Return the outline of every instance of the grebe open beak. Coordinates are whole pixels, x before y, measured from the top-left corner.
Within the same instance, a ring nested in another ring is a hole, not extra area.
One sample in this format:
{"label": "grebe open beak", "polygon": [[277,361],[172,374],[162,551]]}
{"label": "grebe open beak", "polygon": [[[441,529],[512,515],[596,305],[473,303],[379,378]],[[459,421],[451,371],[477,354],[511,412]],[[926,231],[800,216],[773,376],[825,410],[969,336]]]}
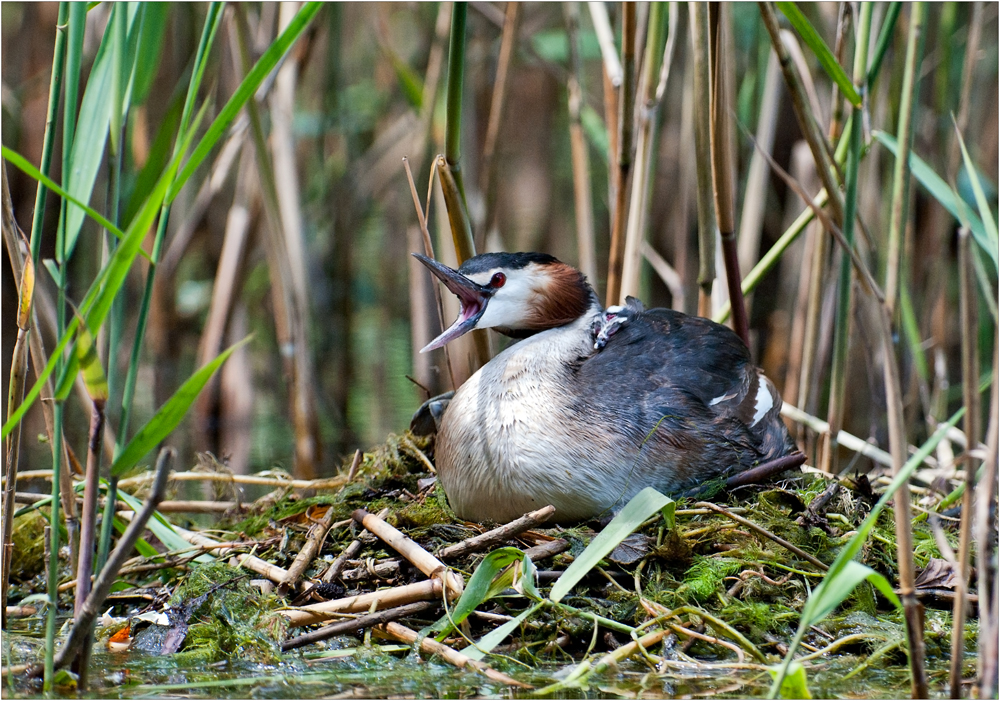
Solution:
{"label": "grebe open beak", "polygon": [[474,329],[477,323],[485,311],[488,301],[495,291],[491,288],[478,284],[460,273],[432,259],[417,253],[411,254],[422,262],[435,276],[441,280],[450,291],[458,297],[461,307],[461,312],[452,326],[419,351],[423,353],[442,347],[451,341]]}

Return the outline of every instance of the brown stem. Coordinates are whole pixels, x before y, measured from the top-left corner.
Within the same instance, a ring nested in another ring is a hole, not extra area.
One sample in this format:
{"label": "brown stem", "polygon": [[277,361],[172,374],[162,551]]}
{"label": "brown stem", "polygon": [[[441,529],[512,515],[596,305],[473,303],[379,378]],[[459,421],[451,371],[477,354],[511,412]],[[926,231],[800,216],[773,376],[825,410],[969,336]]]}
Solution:
{"label": "brown stem", "polygon": [[970,571],[972,523],[974,516],[974,502],[976,482],[976,461],[972,456],[971,448],[979,435],[979,395],[978,391],[979,369],[976,301],[977,295],[972,267],[969,230],[963,226],[959,231],[959,283],[962,375],[963,381],[963,402],[965,406],[964,431],[969,440],[964,456],[966,488],[962,496],[960,534],[958,550],[959,572],[953,611],[953,624],[951,642],[950,688],[951,698],[961,698],[962,674],[964,655],[964,628],[967,612],[967,595]]}
{"label": "brown stem", "polygon": [[460,669],[468,667],[477,671],[493,681],[526,689],[532,689],[531,685],[516,680],[435,640],[431,637],[422,637],[415,631],[395,622],[387,622],[376,627],[376,630],[391,638],[408,643],[415,643],[419,640],[420,649],[427,654],[437,655]]}
{"label": "brown stem", "polygon": [[731,149],[729,95],[730,51],[725,47],[729,37],[727,16],[720,17],[723,11],[720,3],[712,2],[709,6],[709,47],[711,94],[711,118],[710,141],[715,212],[721,239],[734,330],[749,349],[749,330],[746,310],[741,288],[741,279],[735,228],[732,177],[734,172],[734,159]]}
{"label": "brown stem", "polygon": [[287,640],[281,644],[281,650],[284,652],[328,639],[339,635],[343,635],[384,623],[405,618],[438,606],[438,602],[428,601],[421,601],[390,609],[385,610],[351,619],[336,622],[322,627],[309,633]]}
{"label": "brown stem", "polygon": [[693,65],[693,85],[694,135],[696,158],[699,263],[698,284],[699,288],[698,315],[707,318],[712,318],[711,294],[715,276],[716,225],[712,199],[712,183],[710,137],[711,113],[711,90],[708,30],[708,14],[706,4],[699,2],[689,4],[692,43]]}
{"label": "brown stem", "polygon": [[697,502],[694,507],[711,509],[711,510],[724,515],[742,525],[752,529],[817,567],[823,571],[830,569],[826,564],[792,544],[753,522],[747,519],[741,517],[720,506],[707,502]]}
{"label": "brown stem", "polygon": [[620,296],[622,267],[624,262],[625,228],[628,213],[626,207],[632,161],[633,119],[635,92],[635,57],[636,11],[635,2],[622,2],[622,59],[623,79],[618,95],[618,139],[617,166],[614,178],[614,204],[607,284],[606,305],[617,304]]}
{"label": "brown stem", "polygon": [[505,525],[447,547],[437,553],[441,559],[450,559],[460,557],[469,553],[483,550],[503,542],[525,531],[544,523],[555,511],[555,507],[550,505],[527,514]]}
{"label": "brown stem", "polygon": [[334,511],[333,507],[328,507],[322,518],[313,524],[307,536],[305,544],[289,567],[284,580],[279,584],[277,592],[279,596],[287,596],[289,589],[293,588],[300,578],[305,570],[319,552],[322,543],[330,528]]}
{"label": "brown stem", "polygon": [[836,171],[833,163],[829,156],[829,148],[824,144],[825,138],[818,125],[807,100],[802,82],[795,65],[781,39],[779,24],[771,2],[758,2],[760,12],[774,49],[777,54],[798,122],[815,160],[818,174],[829,196],[829,201],[835,222],[839,224],[843,221],[843,206],[840,196],[840,190],[834,176]]}
{"label": "brown stem", "polygon": [[480,189],[486,199],[485,217],[482,229],[476,239],[479,248],[484,248],[486,237],[496,218],[496,201],[497,197],[495,184],[496,166],[494,157],[508,92],[510,67],[514,58],[521,6],[521,2],[511,1],[506,4],[504,21],[495,79],[483,152],[483,157],[480,174]]}

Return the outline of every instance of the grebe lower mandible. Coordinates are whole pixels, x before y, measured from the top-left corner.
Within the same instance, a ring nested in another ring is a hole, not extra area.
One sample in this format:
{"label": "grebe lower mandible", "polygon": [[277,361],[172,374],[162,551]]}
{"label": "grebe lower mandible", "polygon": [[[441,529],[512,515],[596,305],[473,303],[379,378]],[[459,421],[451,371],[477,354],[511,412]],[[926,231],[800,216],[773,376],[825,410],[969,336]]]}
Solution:
{"label": "grebe lower mandible", "polygon": [[537,253],[486,253],[467,260],[457,271],[419,254],[413,254],[460,299],[461,313],[453,325],[421,351],[436,349],[474,329],[489,328],[523,340],[505,349],[460,386],[441,418],[435,451],[438,475],[456,515],[467,520],[505,522],[550,503],[556,507],[555,521],[577,521],[611,514],[647,485],[674,495],[722,475],[745,470],[788,454],[795,448],[780,417],[781,399],[775,386],[751,360],[748,350],[732,330],[708,320],[665,309],[647,309],[630,297],[626,306],[603,309],[583,274],[551,256]]}

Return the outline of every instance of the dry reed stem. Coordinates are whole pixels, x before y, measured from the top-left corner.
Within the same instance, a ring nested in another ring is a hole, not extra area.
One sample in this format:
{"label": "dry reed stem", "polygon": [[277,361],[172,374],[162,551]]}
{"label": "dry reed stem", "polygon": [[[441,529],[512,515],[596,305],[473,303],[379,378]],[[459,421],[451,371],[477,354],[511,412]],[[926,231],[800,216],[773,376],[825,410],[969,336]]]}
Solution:
{"label": "dry reed stem", "polygon": [[320,551],[322,543],[330,529],[334,512],[333,506],[329,506],[320,521],[314,522],[309,531],[304,545],[289,567],[285,577],[279,584],[277,592],[279,596],[287,596],[288,590],[295,585],[305,570]]}
{"label": "dry reed stem", "polygon": [[745,654],[742,649],[734,644],[715,637],[696,632],[676,624],[668,624],[668,627],[678,633],[691,638],[695,638],[709,643],[719,645],[731,650],[736,654],[738,663],[745,663]]}
{"label": "dry reed stem", "polygon": [[705,508],[724,515],[744,526],[750,528],[812,564],[822,571],[828,570],[829,566],[792,544],[753,522],[735,514],[724,508],[708,502],[698,502],[694,506],[698,508]]}
{"label": "dry reed stem", "polygon": [[395,622],[387,622],[374,627],[375,631],[387,637],[411,644],[420,640],[420,650],[428,654],[436,655],[460,669],[468,667],[477,671],[493,681],[508,685],[528,689],[535,688],[530,685],[512,678],[437,641],[430,637],[422,637],[415,631]]}
{"label": "dry reed stem", "polygon": [[613,169],[613,192],[612,227],[607,281],[606,306],[617,304],[620,296],[624,258],[626,220],[628,215],[626,204],[632,164],[635,87],[635,58],[636,10],[634,2],[622,2],[622,39],[621,60],[623,76],[617,99],[618,112],[617,123],[618,130],[617,153],[613,161],[618,167]]}
{"label": "dry reed stem", "polygon": [[[89,593],[95,553],[96,521],[98,501],[101,446],[105,421],[105,407],[107,386],[105,384],[105,397],[95,397],[92,408],[83,503],[81,510],[80,548],[77,566],[77,580],[84,583],[77,588],[73,615],[79,615]],[[81,659],[84,666],[89,657],[89,651],[85,651]],[[65,498],[71,499],[72,491]]]}
{"label": "dry reed stem", "polygon": [[523,532],[539,525],[548,520],[555,511],[555,506],[548,505],[538,510],[529,513],[505,525],[470,538],[444,548],[437,553],[438,557],[442,559],[456,558],[470,553],[480,551],[510,539]]}
{"label": "dry reed stem", "polygon": [[427,551],[414,541],[378,516],[370,513],[363,509],[357,509],[353,515],[353,519],[402,555],[424,574],[431,578],[440,578],[448,587],[451,593],[460,595],[464,589],[464,583],[460,575],[453,572],[437,558]]}
{"label": "dry reed stem", "polygon": [[[979,434],[979,397],[978,386],[979,378],[977,298],[971,262],[970,231],[964,225],[959,231],[959,288],[963,401],[965,407],[964,426],[966,436],[976,438]],[[958,576],[955,589],[951,643],[950,690],[951,698],[961,698],[963,660],[964,656],[964,628],[967,612],[967,595],[970,573],[972,523],[974,516],[974,502],[976,487],[976,461],[968,448],[963,457],[965,468],[965,490],[962,496],[960,532],[958,551]],[[981,499],[989,497],[982,494]]]}
{"label": "dry reed stem", "polygon": [[668,28],[669,37],[661,55],[659,49],[663,26],[666,19],[664,6],[657,4],[650,8],[651,15],[646,38],[646,54],[643,62],[640,85],[635,97],[638,126],[634,171],[626,228],[619,296],[617,303],[623,303],[627,296],[638,296],[642,256],[642,244],[645,240],[654,174],[657,116],[663,91],[659,90],[660,79],[668,78],[672,50],[676,42],[677,24],[672,22]]}
{"label": "dry reed stem", "polygon": [[[915,573],[913,557],[912,517],[909,491],[904,484],[895,494],[893,511],[895,521],[897,558],[899,571],[900,597],[903,605],[910,661],[912,692],[914,698],[927,698],[927,682],[924,664],[924,629],[923,608],[915,596]],[[896,474],[902,469],[906,459],[907,448],[903,402],[899,376],[899,370],[894,353],[891,326],[886,305],[877,303],[881,345],[884,354],[883,369],[887,406],[888,429],[893,463],[892,474]]]}
{"label": "dry reed stem", "polygon": [[569,549],[570,545],[569,541],[559,538],[554,540],[531,547],[524,551],[525,556],[535,562],[557,555]]}
{"label": "dry reed stem", "polygon": [[374,603],[376,610],[393,608],[418,601],[441,601],[443,589],[440,579],[429,579],[420,582],[358,595],[279,611],[288,620],[291,627],[298,627],[322,622],[342,613],[368,613]]}
{"label": "dry reed stem", "polygon": [[[348,482],[345,475],[339,475],[328,478],[322,478],[311,480],[265,477],[257,475],[239,475],[220,472],[197,472],[189,471],[172,473],[168,478],[172,481],[199,481],[228,482],[238,484],[246,484],[303,489],[329,490],[341,487]],[[124,488],[143,485],[149,479],[140,475],[139,477],[124,479],[119,482],[119,487]],[[42,476],[43,471],[32,471],[33,476]]]}
{"label": "dry reed stem", "polygon": [[640,249],[641,253],[669,290],[672,297],[672,308],[680,310],[685,309],[686,301],[686,295],[682,277],[652,246],[647,240],[642,240]]}
{"label": "dry reed stem", "polygon": [[429,601],[421,601],[399,607],[331,623],[309,633],[284,641],[281,645],[282,652],[294,649],[325,640],[337,636],[372,627],[379,624],[404,618],[438,606],[437,602]]}
{"label": "dry reed stem", "polygon": [[[27,361],[32,302],[35,276],[32,258],[25,256],[18,289],[17,337],[12,356],[8,394],[7,417],[17,410],[23,400],[28,367]],[[5,448],[5,484],[3,506],[2,579],[0,583],[0,603],[3,616],[2,628],[6,629],[6,606],[10,569],[12,563],[13,545],[12,535],[15,493],[20,451],[21,425],[8,436]],[[17,245],[17,233],[24,237],[14,218],[9,194],[5,163],[0,168],[2,175],[3,214],[2,219],[4,241],[8,243],[8,249]]]}
{"label": "dry reed stem", "polygon": [[[428,195],[426,201],[426,210],[422,209],[410,167],[408,158],[404,156],[403,160],[404,170],[406,174],[417,216],[423,242],[424,255],[435,260],[433,245],[427,226],[427,218],[430,208],[432,187],[436,168],[432,166],[430,173],[428,185]],[[432,288],[435,300],[435,306],[439,324],[441,329],[447,328],[444,321],[443,302],[440,287],[434,282]],[[457,385],[449,351],[447,343],[442,349],[444,353],[452,389],[457,389]]]}
{"label": "dry reed stem", "polygon": [[592,1],[587,3],[592,22],[602,55],[604,75],[608,78],[613,87],[618,88],[621,84],[623,76],[622,64],[615,48],[614,35],[605,3]]}
{"label": "dry reed stem", "polygon": [[[222,246],[214,279],[208,313],[203,329],[197,352],[197,366],[202,367],[220,352],[235,300],[243,281],[244,265],[250,233],[251,223],[254,219],[253,193],[260,187],[252,150],[248,147],[243,149],[236,181],[232,203],[227,214]],[[216,399],[218,383],[214,381],[196,399],[195,410],[199,425],[207,427],[210,422],[210,414]],[[163,279],[162,274],[157,280]]]}
{"label": "dry reed stem", "polygon": [[711,116],[710,93],[710,67],[708,41],[708,11],[705,3],[697,2],[689,4],[693,56],[694,126],[696,160],[699,262],[698,284],[699,288],[698,315],[707,318],[712,318],[711,294],[715,276],[716,225],[714,207],[712,200],[712,183],[710,141],[709,135]]}
{"label": "dry reed stem", "polygon": [[718,3],[709,4],[709,35],[710,91],[711,114],[709,131],[712,168],[712,179],[716,219],[720,235],[734,330],[749,349],[749,328],[746,310],[741,289],[741,279],[737,249],[733,186],[732,182],[735,166],[730,127],[730,94],[732,79],[732,51],[729,45],[731,31],[728,11]]}
{"label": "dry reed stem", "polygon": [[835,166],[829,156],[829,148],[824,143],[825,137],[820,130],[813,112],[809,107],[802,80],[782,40],[777,18],[771,2],[759,2],[758,4],[765,27],[770,35],[772,46],[777,54],[797,119],[815,160],[818,174],[827,193],[835,193],[830,199],[830,205],[835,223],[843,222],[843,204],[840,197],[840,190],[834,176]]}
{"label": "dry reed stem", "polygon": [[[295,291],[295,273],[286,243],[275,173],[268,150],[256,100],[246,102],[260,179],[263,205],[266,221],[264,240],[272,286],[271,290],[278,341],[282,348],[291,348],[291,354],[282,353],[285,373],[290,385],[289,400],[295,439],[294,473],[301,478],[311,479],[316,473],[316,466],[321,454],[314,394],[315,380],[308,342],[309,315]],[[249,32],[245,7],[237,6],[234,15],[240,65],[243,76],[250,72]]]}
{"label": "dry reed stem", "polygon": [[[452,168],[444,156],[438,155],[436,162],[438,179],[444,199],[456,253],[459,265],[476,254],[470,223],[467,216],[461,192],[454,177]],[[490,339],[486,329],[474,329],[471,333],[476,351],[477,366],[469,368],[473,371],[489,362],[492,356]]]}
{"label": "dry reed stem", "polygon": [[[769,168],[765,159],[755,151],[751,157],[747,178],[738,236],[738,246],[740,270],[751,270],[758,260],[763,227],[763,218],[767,197],[769,181]],[[776,56],[773,52],[769,55],[765,76],[760,112],[757,122],[757,141],[763,149],[769,152],[773,150],[776,131],[781,82],[780,67]]]}
{"label": "dry reed stem", "polygon": [[570,69],[567,80],[569,123],[578,255],[578,267],[592,284],[596,284],[597,277],[589,153],[581,120],[581,107],[583,102],[582,85],[582,71],[578,45],[579,17],[579,2],[567,2],[563,7],[570,49]]}
{"label": "dry reed stem", "polygon": [[1000,369],[1000,344],[994,343],[993,375],[989,423],[987,430],[987,447],[982,474],[977,490],[980,496],[976,504],[976,529],[979,613],[979,698],[991,698],[997,695],[998,681],[998,647],[1000,642],[998,612],[998,602],[1000,598],[1000,579],[993,565],[996,555],[996,537],[994,509],[997,499],[998,465],[998,443],[1000,436],[998,412],[1000,408],[1000,381],[997,374]]}
{"label": "dry reed stem", "polygon": [[[235,556],[239,565],[263,576],[278,584],[282,583],[287,576],[287,570],[267,562],[252,555],[244,554]],[[226,545],[199,533],[194,532],[175,525],[173,530],[182,538],[193,545],[209,548],[218,548]],[[246,545],[241,543],[234,543],[232,547],[241,547]],[[122,516],[128,519],[128,512],[122,512]]]}
{"label": "dry reed stem", "polygon": [[517,36],[521,6],[521,2],[511,1],[506,6],[495,79],[491,102],[480,173],[480,190],[486,200],[485,217],[482,229],[477,239],[480,248],[484,247],[489,230],[494,226],[496,217],[496,190],[495,185],[496,167],[495,156],[499,133],[506,105],[509,81],[509,74],[513,59]]}

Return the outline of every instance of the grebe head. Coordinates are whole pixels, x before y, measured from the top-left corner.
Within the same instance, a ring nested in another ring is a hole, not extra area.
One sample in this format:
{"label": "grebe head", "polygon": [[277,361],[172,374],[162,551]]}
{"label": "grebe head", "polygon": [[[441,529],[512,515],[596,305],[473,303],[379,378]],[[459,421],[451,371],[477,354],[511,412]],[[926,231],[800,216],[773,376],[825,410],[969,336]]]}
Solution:
{"label": "grebe head", "polygon": [[450,328],[420,351],[425,352],[438,348],[474,329],[493,328],[506,335],[522,338],[544,330],[566,325],[600,308],[596,295],[582,273],[549,255],[537,253],[487,253],[470,258],[456,270],[415,252],[416,257],[458,297],[461,305],[459,317]]}

